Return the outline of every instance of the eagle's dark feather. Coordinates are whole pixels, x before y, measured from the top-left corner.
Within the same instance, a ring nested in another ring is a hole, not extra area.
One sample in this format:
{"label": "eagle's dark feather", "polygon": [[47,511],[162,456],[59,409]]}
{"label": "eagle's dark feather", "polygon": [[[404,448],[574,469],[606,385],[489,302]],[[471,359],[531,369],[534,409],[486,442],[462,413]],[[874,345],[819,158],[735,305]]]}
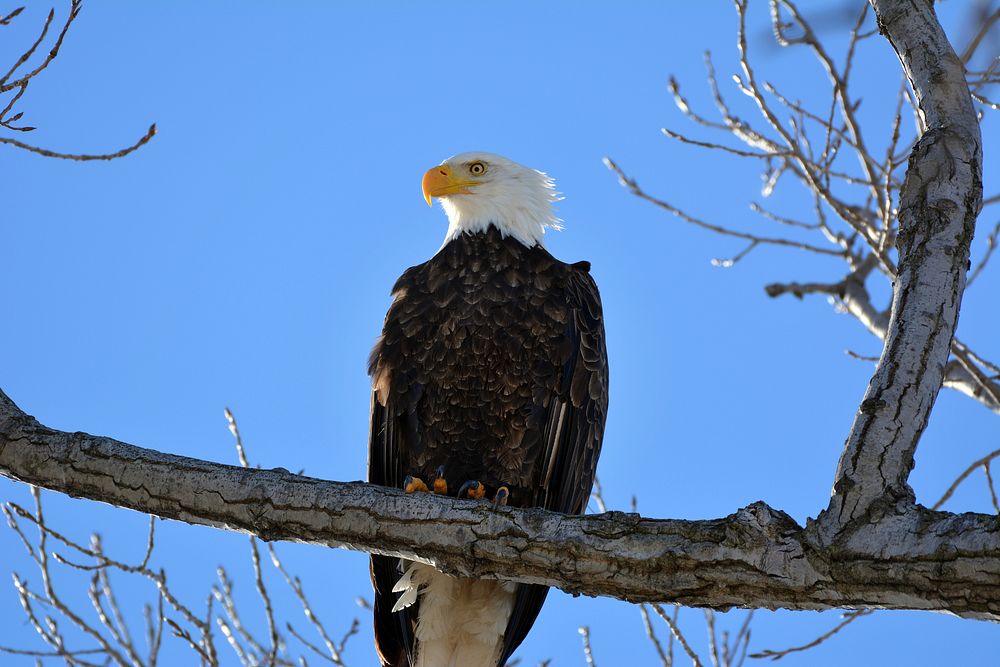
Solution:
{"label": "eagle's dark feather", "polygon": [[[600,298],[586,261],[571,265],[559,261],[540,246],[530,248],[490,227],[485,233],[459,235],[425,263],[408,269],[396,283],[382,334],[372,352],[369,368],[373,381],[369,461],[369,482],[399,488],[408,474],[430,481],[441,464],[452,492],[471,478],[485,483],[490,497],[501,484],[510,488],[509,505],[577,514],[584,512],[592,487],[608,407],[608,372]],[[413,657],[413,629],[419,603],[393,615],[391,611],[397,595],[391,592],[400,575],[396,558],[372,556],[371,566],[375,597],[375,635],[383,666],[407,667]],[[523,639],[541,608],[548,588],[536,585],[518,585],[499,663],[503,665]]]}

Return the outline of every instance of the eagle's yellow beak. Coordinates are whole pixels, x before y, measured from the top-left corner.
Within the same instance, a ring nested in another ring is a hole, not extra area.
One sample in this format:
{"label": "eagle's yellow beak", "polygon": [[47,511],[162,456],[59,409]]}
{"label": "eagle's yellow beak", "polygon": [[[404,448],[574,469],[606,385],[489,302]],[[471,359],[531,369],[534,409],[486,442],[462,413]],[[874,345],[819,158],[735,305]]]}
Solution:
{"label": "eagle's yellow beak", "polygon": [[465,194],[470,192],[469,187],[479,184],[476,180],[456,176],[450,166],[443,164],[431,168],[423,175],[422,186],[423,194],[428,205],[432,205],[432,197],[440,197],[455,194]]}

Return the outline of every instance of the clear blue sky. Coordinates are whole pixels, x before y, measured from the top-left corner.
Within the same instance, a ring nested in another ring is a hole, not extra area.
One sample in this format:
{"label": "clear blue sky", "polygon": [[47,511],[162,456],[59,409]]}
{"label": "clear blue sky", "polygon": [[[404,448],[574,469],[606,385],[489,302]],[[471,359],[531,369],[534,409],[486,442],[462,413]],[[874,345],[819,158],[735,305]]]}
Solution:
{"label": "clear blue sky", "polygon": [[[552,253],[568,261],[589,259],[603,294],[611,365],[611,413],[599,472],[610,507],[626,510],[634,493],[644,515],[681,518],[718,518],[759,498],[803,521],[825,507],[838,456],[872,367],[843,353],[878,354],[879,344],[851,318],[836,314],[822,298],[768,300],[761,286],[777,280],[839,280],[842,266],[791,251],[759,249],[731,270],[712,267],[711,258],[736,254],[742,246],[688,227],[626,193],[600,162],[609,154],[651,191],[711,221],[765,230],[746,205],[759,197],[758,165],[672,143],[658,129],[690,129],[667,93],[667,76],[675,73],[693,103],[712,111],[703,80],[702,51],[712,49],[724,88],[746,118],[754,113],[727,82],[735,67],[735,17],[728,2],[550,3],[508,2],[456,7],[443,3],[116,2],[92,0],[85,7],[58,60],[29,90],[21,106],[37,144],[68,151],[101,152],[131,143],[155,120],[161,133],[139,153],[113,163],[64,163],[0,147],[3,326],[0,330],[0,385],[22,408],[52,427],[107,435],[153,449],[229,463],[237,462],[222,413],[226,404],[236,412],[253,462],[343,481],[364,477],[369,394],[365,363],[399,273],[435,253],[446,227],[443,212],[422,202],[419,184],[424,169],[465,149],[494,151],[552,174],[566,199],[558,206],[567,230],[546,237]],[[833,642],[786,662],[791,665],[892,664],[985,664],[995,662],[1000,639],[996,626],[927,613],[881,613],[858,622]],[[528,666],[550,656],[555,666],[584,664],[576,627],[591,624],[596,659],[601,666],[655,664],[636,609],[620,601],[553,595],[519,654]],[[946,389],[939,400],[910,478],[920,500],[930,504],[968,463],[998,446],[1000,421],[981,406]],[[178,596],[201,610],[218,563],[227,564],[252,625],[260,629],[245,536],[163,522],[155,561],[167,567]],[[279,544],[289,567],[301,576],[327,626],[338,635],[356,615],[363,621],[345,656],[351,666],[374,664],[369,618],[353,601],[370,593],[364,554]],[[46,493],[51,524],[80,539],[98,529],[109,552],[129,561],[142,557],[145,517]],[[751,42],[759,72],[825,113],[825,78],[813,61],[770,44],[765,3],[757,1]],[[900,70],[887,44],[877,37],[861,46],[858,94],[877,156],[883,151]],[[992,267],[965,300],[961,326],[966,341],[988,357],[998,358],[1000,267]],[[750,650],[801,644],[837,623],[838,613],[758,612]],[[0,583],[0,644],[42,648],[21,616],[13,587]],[[32,38],[49,4],[33,1],[17,27],[3,30],[0,55],[6,63]],[[10,531],[0,528],[0,571],[18,571],[37,587],[40,580]],[[979,474],[957,493],[949,509],[990,511]],[[808,217],[807,199],[788,181],[769,204],[789,216]],[[986,194],[996,191],[996,115],[987,121]],[[701,611],[685,610],[680,621],[696,649],[707,657]],[[140,604],[154,595],[120,580],[135,632],[140,631]],[[164,665],[194,662],[179,641],[169,638]],[[274,576],[274,594],[298,629],[307,627]],[[27,489],[0,478],[0,497],[27,503]],[[65,577],[76,603],[86,611],[84,578]],[[838,46],[849,25],[828,12],[829,35]],[[976,258],[997,211],[981,220]],[[737,628],[744,612],[733,612],[720,623]],[[3,665],[33,664],[4,656]]]}

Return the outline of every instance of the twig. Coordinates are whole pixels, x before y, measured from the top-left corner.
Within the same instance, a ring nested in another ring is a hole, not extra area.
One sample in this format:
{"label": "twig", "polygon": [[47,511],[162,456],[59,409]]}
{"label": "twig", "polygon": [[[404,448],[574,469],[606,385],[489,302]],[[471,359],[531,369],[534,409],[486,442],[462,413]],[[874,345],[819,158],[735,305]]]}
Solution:
{"label": "twig", "polygon": [[235,417],[229,408],[225,406],[224,411],[224,415],[227,421],[228,428],[235,440],[235,444],[240,464],[244,467],[249,467],[248,461],[239,430]]}
{"label": "twig", "polygon": [[1000,514],[1000,507],[991,472],[991,466],[989,460],[983,464],[983,466],[988,488],[993,506],[996,513]]}
{"label": "twig", "polygon": [[607,508],[603,496],[603,489],[599,480],[599,478],[595,477],[591,497],[597,506],[598,512],[603,513],[607,512]]}
{"label": "twig", "polygon": [[721,667],[719,658],[718,643],[715,628],[715,615],[713,610],[709,609],[705,609],[704,614],[706,622],[706,629],[708,634],[710,658],[714,667]]}
{"label": "twig", "polygon": [[832,629],[808,643],[800,646],[793,647],[779,651],[767,650],[752,654],[749,657],[756,659],[769,658],[772,660],[778,660],[792,653],[804,651],[814,647],[822,643],[839,632],[845,627],[858,618],[873,613],[873,610],[867,609],[862,609],[849,612],[844,615],[844,620]]}
{"label": "twig", "polygon": [[[229,623],[220,626],[224,634],[230,633],[234,630],[244,639],[253,651],[262,656],[266,653],[264,648],[245,627],[240,616],[232,594],[232,584],[228,577],[225,568],[220,566],[217,571],[220,587],[213,587],[212,592],[215,599],[221,604],[224,611],[229,619]],[[227,641],[234,650],[238,656],[244,653],[242,647],[238,645],[238,637],[234,634],[226,637]],[[217,625],[223,619],[217,619]]]}
{"label": "twig", "polygon": [[731,258],[714,258],[709,261],[714,266],[721,268],[731,268],[746,256],[759,245],[760,241],[755,239],[750,242],[744,249]]}
{"label": "twig", "polygon": [[963,63],[968,63],[975,53],[984,37],[987,35],[993,26],[1000,18],[1000,9],[997,9],[981,23],[979,29],[963,51],[960,57]]}
{"label": "twig", "polygon": [[641,189],[635,180],[627,176],[615,162],[609,158],[604,158],[605,165],[617,175],[622,186],[627,188],[635,195],[666,210],[686,222],[722,235],[729,236],[759,243],[796,248],[830,256],[843,256],[843,251],[824,248],[783,238],[774,238],[764,237],[737,231],[711,224],[695,218],[666,202],[649,195]]}
{"label": "twig", "polygon": [[680,631],[675,619],[671,619],[663,610],[661,606],[657,604],[652,604],[654,611],[662,618],[669,628],[672,634],[692,661],[693,667],[703,667],[696,653],[693,651]]}
{"label": "twig", "polygon": [[251,552],[257,590],[260,597],[264,604],[265,614],[267,621],[271,647],[267,655],[267,665],[273,665],[275,661],[282,642],[276,626],[271,600],[264,582],[261,568],[259,551],[256,537],[250,535]]}
{"label": "twig", "polygon": [[985,466],[994,459],[1000,456],[1000,449],[997,449],[983,457],[972,462],[952,483],[937,502],[931,508],[933,511],[939,509],[943,504],[949,500],[959,485],[980,466]]}
{"label": "twig", "polygon": [[24,9],[23,5],[22,7],[17,8],[7,15],[0,18],[0,26],[5,26],[10,25],[12,19],[16,17],[22,13]]}
{"label": "twig", "polygon": [[42,508],[40,490],[32,485],[31,492],[35,502],[35,515],[36,523],[39,527],[39,537],[38,546],[39,566],[43,587],[48,603],[74,624],[80,630],[94,639],[104,650],[109,659],[122,667],[129,667],[128,663],[124,656],[115,649],[99,632],[84,621],[67,606],[56,593],[51,574],[49,570],[47,546],[48,531],[42,528],[45,524]]}
{"label": "twig", "polygon": [[771,221],[790,226],[813,230],[820,228],[821,223],[807,223],[794,220],[774,213],[769,211],[756,202],[751,202],[749,206],[752,211]]}
{"label": "twig", "polygon": [[975,281],[988,263],[998,244],[998,235],[1000,235],[1000,221],[998,221],[991,232],[986,239],[986,249],[984,255],[969,276],[966,285],[967,290]]}
{"label": "twig", "polygon": [[666,128],[661,128],[661,132],[666,136],[684,143],[708,149],[718,150],[742,157],[749,157],[761,159],[768,159],[776,157],[790,156],[790,152],[777,150],[764,152],[760,152],[746,151],[711,142],[696,140]]}
{"label": "twig", "polygon": [[75,154],[63,153],[30,145],[12,138],[0,137],[0,143],[7,144],[47,157],[78,161],[111,160],[123,157],[135,151],[150,141],[156,134],[156,125],[152,124],[145,135],[132,145],[112,153],[104,154]]}
{"label": "twig", "polygon": [[[750,625],[754,614],[754,610],[750,610],[747,614],[736,636],[732,649],[727,649],[728,656],[735,656],[736,651],[739,650],[742,641],[742,648],[736,667],[741,667],[744,662],[746,657],[751,635]],[[731,664],[731,659],[727,660]]]}
{"label": "twig", "polygon": [[663,667],[672,667],[672,657],[668,657],[664,650],[662,645],[654,630],[645,604],[639,604],[639,608],[645,630],[648,638],[653,644],[656,651],[660,658]]}
{"label": "twig", "polygon": [[267,548],[274,566],[283,576],[302,606],[303,612],[306,617],[312,624],[323,640],[332,661],[338,665],[343,665],[340,653],[334,643],[330,638],[324,626],[311,608],[300,581],[297,577],[293,578],[283,566],[272,545],[268,543]]}
{"label": "twig", "polygon": [[590,639],[590,633],[589,626],[580,626],[578,631],[582,638],[585,660],[588,667],[596,667],[596,664],[594,660]]}
{"label": "twig", "polygon": [[867,355],[862,355],[853,351],[854,350],[846,349],[845,352],[848,356],[857,360],[869,362],[876,362],[881,358],[877,356]]}

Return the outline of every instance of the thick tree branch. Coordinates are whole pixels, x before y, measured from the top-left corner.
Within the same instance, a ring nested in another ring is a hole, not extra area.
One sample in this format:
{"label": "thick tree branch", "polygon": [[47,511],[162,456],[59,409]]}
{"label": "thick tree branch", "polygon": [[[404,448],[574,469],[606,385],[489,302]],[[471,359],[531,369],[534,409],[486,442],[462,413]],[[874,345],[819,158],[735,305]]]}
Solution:
{"label": "thick tree branch", "polygon": [[612,596],[633,601],[665,601],[720,609],[732,606],[805,609],[878,607],[945,610],[959,615],[1000,620],[1000,527],[993,516],[970,514],[957,515],[920,509],[886,517],[881,525],[863,524],[842,535],[836,544],[823,546],[813,524],[804,529],[785,514],[758,502],[723,519],[707,521],[656,520],[619,512],[576,518],[546,511],[505,508],[425,494],[406,495],[398,491],[357,483],[330,482],[290,474],[286,471],[242,468],[158,453],[106,438],[51,430],[22,412],[0,391],[0,475],[63,492],[182,521],[250,533],[267,540],[289,540],[401,556],[430,563],[451,574],[544,583],[575,593]]}
{"label": "thick tree branch", "polygon": [[830,511],[822,517],[830,535],[869,512],[877,501],[913,503],[913,493],[906,482],[913,465],[913,455],[942,383],[958,318],[973,233],[982,198],[982,151],[980,130],[961,64],[928,3],[893,0],[871,0],[881,30],[897,53],[916,96],[923,133],[912,151],[900,196],[898,241],[899,262],[893,286],[893,305],[884,350],[857,415],[838,467]]}

